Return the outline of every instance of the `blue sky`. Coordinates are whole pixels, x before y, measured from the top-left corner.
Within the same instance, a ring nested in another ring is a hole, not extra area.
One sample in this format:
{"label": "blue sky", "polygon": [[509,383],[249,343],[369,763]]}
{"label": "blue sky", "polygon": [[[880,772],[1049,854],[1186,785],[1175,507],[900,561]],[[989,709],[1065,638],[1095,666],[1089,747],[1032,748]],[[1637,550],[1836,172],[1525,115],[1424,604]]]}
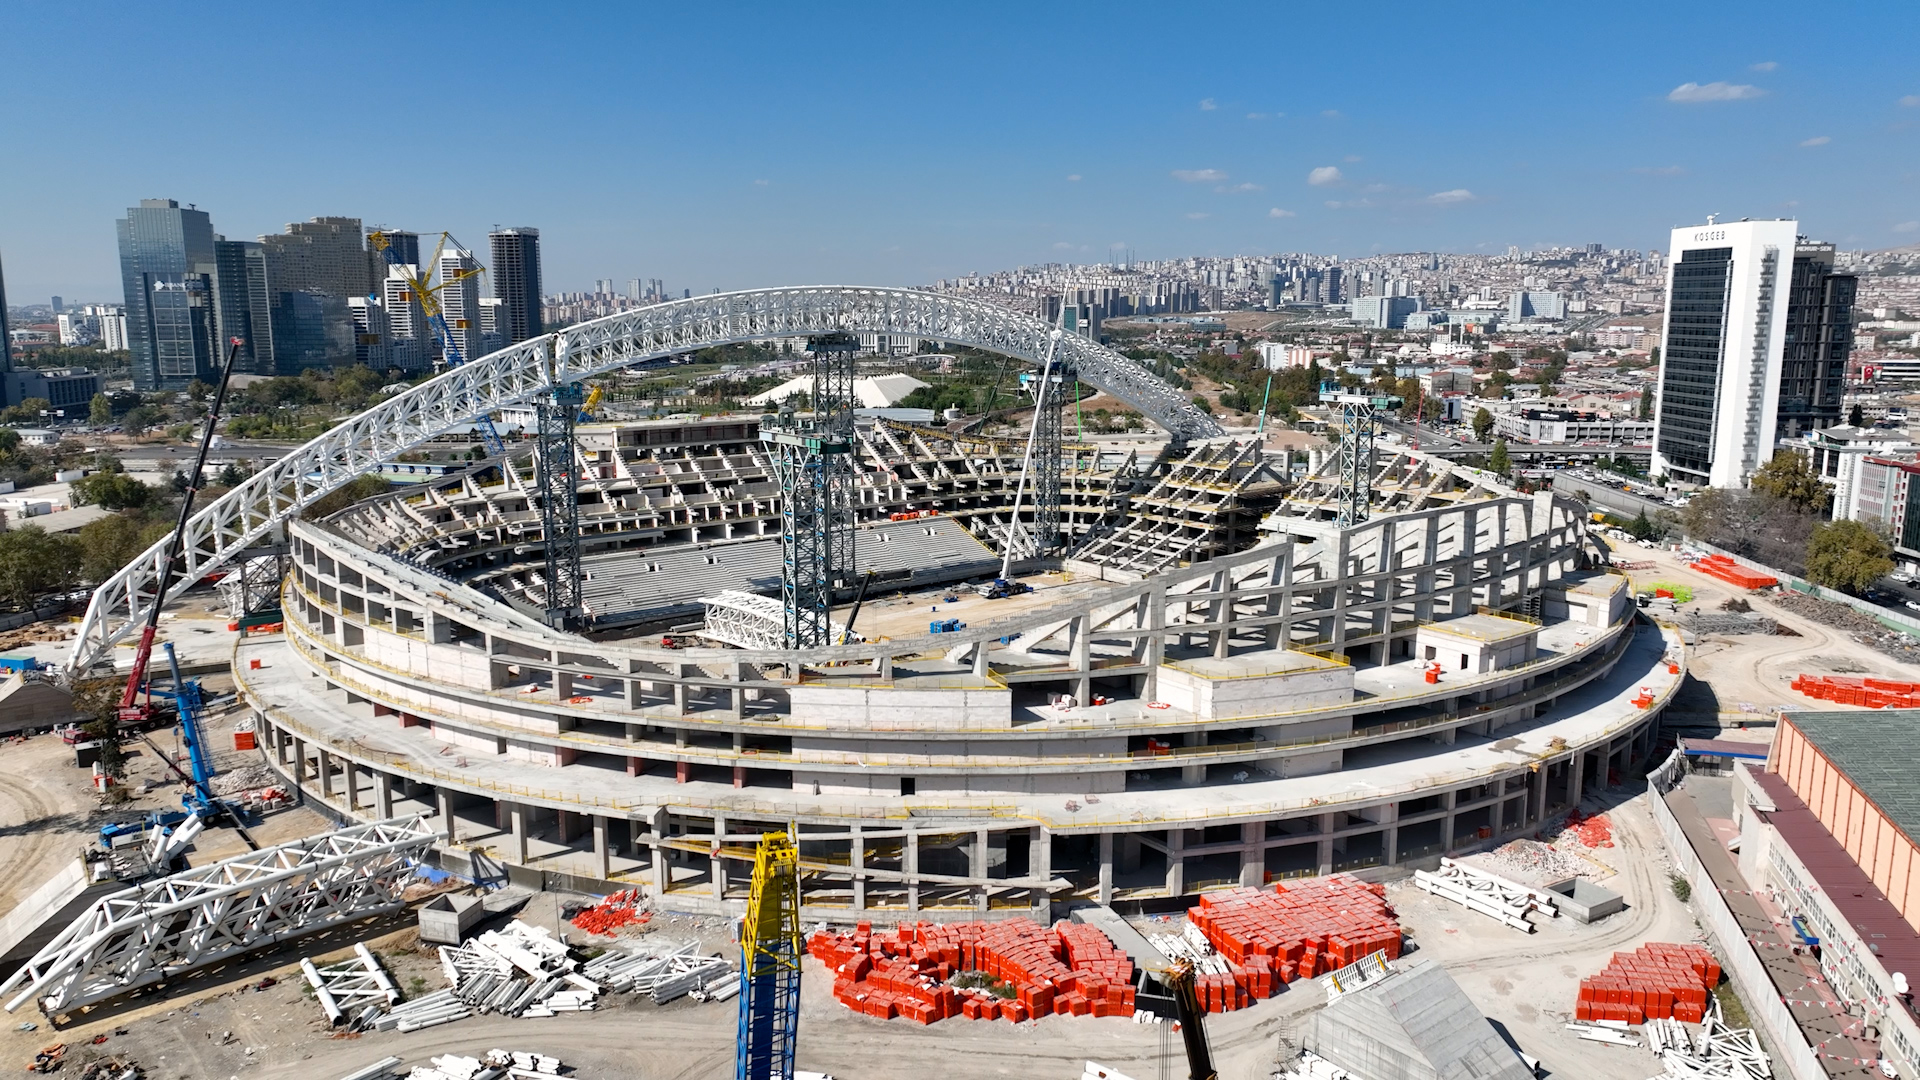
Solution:
{"label": "blue sky", "polygon": [[1812,235],[1870,249],[1920,242],[1920,76],[1911,3],[1364,4],[378,4],[87,4],[9,0],[0,28],[0,244],[12,302],[118,297],[113,220],[142,196],[197,202],[228,237],[250,237],[317,214],[342,214],[424,232],[445,229],[477,246],[493,223],[540,227],[549,289],[587,288],[595,278],[660,277],[676,290],[824,282],[899,284],[1056,259],[1094,261],[1123,246],[1142,258],[1265,252],[1487,251],[1565,243],[1658,248],[1671,226],[1722,216],[1798,216]]}

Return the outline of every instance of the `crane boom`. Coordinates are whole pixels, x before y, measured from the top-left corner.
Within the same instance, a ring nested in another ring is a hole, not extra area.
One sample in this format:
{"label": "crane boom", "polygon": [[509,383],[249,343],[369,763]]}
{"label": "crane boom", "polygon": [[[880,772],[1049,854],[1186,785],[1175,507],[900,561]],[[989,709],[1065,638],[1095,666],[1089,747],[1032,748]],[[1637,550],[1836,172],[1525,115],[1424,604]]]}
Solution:
{"label": "crane boom", "polygon": [[150,708],[135,705],[150,663],[161,610],[165,602],[167,591],[183,552],[187,527],[202,480],[216,424],[222,410],[237,356],[242,344],[241,338],[233,338],[208,413],[187,486],[182,495],[180,513],[157,575],[155,588],[136,650],[133,666],[119,704],[119,719],[137,721],[145,718]]}
{"label": "crane boom", "polygon": [[[429,284],[429,279],[450,236],[443,231],[436,245],[433,263],[425,273],[400,261],[386,233],[377,229],[368,236],[368,243],[381,253],[389,266],[399,268],[410,291],[420,303],[430,326],[442,347],[444,359],[448,367],[458,366],[467,361],[451,333],[436,293],[447,286],[483,272],[478,268],[462,271],[436,285]],[[490,415],[481,415],[476,422],[490,454],[497,457],[505,455],[505,445]]]}
{"label": "crane boom", "polygon": [[1218,1073],[1211,1060],[1211,1053],[1204,1026],[1204,1013],[1197,998],[1195,970],[1190,962],[1179,961],[1163,974],[1162,979],[1173,997],[1189,1066],[1189,1080],[1218,1080]]}
{"label": "crane boom", "polygon": [[751,890],[741,934],[742,954],[736,1080],[785,1080],[794,1076],[801,965],[800,894],[797,847],[789,833],[764,833],[757,848]]}

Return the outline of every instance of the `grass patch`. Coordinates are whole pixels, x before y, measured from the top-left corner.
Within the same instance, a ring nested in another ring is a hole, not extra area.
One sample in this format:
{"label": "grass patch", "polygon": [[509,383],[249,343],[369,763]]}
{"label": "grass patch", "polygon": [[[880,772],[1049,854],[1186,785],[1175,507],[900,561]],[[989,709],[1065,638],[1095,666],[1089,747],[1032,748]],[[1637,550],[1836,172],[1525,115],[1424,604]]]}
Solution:
{"label": "grass patch", "polygon": [[1753,1028],[1754,1025],[1746,1008],[1730,982],[1724,981],[1712,990],[1713,996],[1720,1006],[1724,1020],[1728,1026],[1736,1028]]}
{"label": "grass patch", "polygon": [[970,971],[959,973],[948,980],[949,984],[959,989],[983,989],[1001,999],[1014,999],[1017,994],[1017,988],[1014,984],[996,979],[985,972]]}

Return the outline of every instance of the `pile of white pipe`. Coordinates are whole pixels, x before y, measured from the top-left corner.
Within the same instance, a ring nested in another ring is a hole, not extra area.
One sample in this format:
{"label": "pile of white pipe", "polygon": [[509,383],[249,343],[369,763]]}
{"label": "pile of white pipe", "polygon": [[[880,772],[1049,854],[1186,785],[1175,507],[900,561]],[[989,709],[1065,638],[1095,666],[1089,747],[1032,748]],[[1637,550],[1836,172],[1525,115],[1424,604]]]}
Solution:
{"label": "pile of white pipe", "polygon": [[1512,928],[1532,934],[1534,927],[1526,917],[1529,911],[1540,911],[1550,918],[1558,916],[1554,893],[1528,887],[1470,865],[1442,857],[1439,871],[1415,871],[1413,877],[1416,885],[1430,894],[1459,904],[1471,910],[1495,919]]}

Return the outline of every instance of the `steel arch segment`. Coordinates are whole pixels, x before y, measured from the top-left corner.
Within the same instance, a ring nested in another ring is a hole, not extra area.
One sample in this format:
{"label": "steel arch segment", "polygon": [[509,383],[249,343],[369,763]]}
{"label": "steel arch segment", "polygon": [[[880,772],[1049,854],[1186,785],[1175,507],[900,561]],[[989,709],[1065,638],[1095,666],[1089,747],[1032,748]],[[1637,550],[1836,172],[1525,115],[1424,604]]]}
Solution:
{"label": "steel arch segment", "polygon": [[[1042,362],[1051,328],[1038,320],[977,301],[900,288],[808,286],[709,295],[611,315],[476,359],[382,402],[309,442],[198,511],[188,523],[183,570],[168,599],[230,560],[237,552],[264,542],[281,524],[324,495],[420,444],[494,410],[521,402],[547,387],[678,352],[769,337],[846,331],[904,335],[997,351],[1034,363]],[[1222,434],[1217,423],[1144,368],[1111,349],[1070,335],[1065,349],[1084,380],[1133,406],[1180,439],[1208,438]],[[85,671],[142,620],[157,588],[166,541],[160,541],[95,589],[66,669],[71,676]]]}

